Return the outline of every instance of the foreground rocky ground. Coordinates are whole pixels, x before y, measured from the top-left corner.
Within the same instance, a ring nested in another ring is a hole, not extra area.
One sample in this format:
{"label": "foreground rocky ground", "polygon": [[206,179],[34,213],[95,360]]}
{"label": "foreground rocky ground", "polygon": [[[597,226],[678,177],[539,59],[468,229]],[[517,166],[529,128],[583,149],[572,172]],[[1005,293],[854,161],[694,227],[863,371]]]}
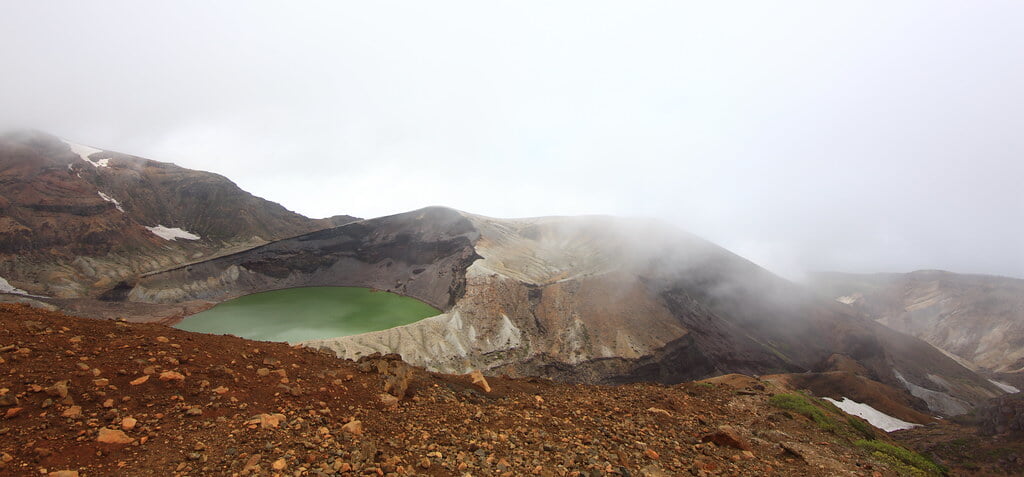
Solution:
{"label": "foreground rocky ground", "polygon": [[[636,384],[611,387],[561,384],[545,380],[443,375],[425,372],[391,357],[372,357],[353,363],[313,349],[185,332],[159,325],[83,319],[17,305],[0,305],[0,471],[5,475],[209,475],[780,475],[895,475],[917,471],[884,451],[891,441],[885,434],[778,385],[739,375],[674,386]],[[781,396],[812,404],[811,410],[785,405]]]}

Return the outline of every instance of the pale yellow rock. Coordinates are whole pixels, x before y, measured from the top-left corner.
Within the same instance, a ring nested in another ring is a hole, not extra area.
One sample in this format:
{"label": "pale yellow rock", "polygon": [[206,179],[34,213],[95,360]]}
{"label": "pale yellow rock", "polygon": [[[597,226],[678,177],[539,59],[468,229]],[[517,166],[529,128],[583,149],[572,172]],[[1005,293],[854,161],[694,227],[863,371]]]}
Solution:
{"label": "pale yellow rock", "polygon": [[475,370],[469,375],[472,380],[473,384],[479,386],[483,391],[488,393],[491,392],[491,388],[488,383],[486,379],[483,375],[479,370]]}

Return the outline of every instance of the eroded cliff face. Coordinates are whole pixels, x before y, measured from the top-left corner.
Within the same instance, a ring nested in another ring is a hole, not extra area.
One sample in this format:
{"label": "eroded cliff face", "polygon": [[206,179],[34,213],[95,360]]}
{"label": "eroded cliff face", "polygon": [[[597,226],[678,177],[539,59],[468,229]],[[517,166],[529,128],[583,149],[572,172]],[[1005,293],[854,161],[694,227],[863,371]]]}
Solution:
{"label": "eroded cliff face", "polygon": [[920,271],[906,274],[885,274],[863,275],[832,273],[822,274],[815,280],[822,292],[854,309],[865,313],[888,327],[917,337],[943,350],[966,365],[988,371],[1013,373],[1024,371],[1024,280],[1002,277],[958,274],[941,271]]}
{"label": "eroded cliff face", "polygon": [[555,217],[524,219],[494,219],[443,208],[429,208],[409,213],[358,222],[269,244],[252,250],[141,278],[124,297],[143,302],[219,301],[258,291],[299,286],[368,286],[410,295],[438,307],[443,313],[416,323],[361,335],[306,342],[307,346],[330,349],[342,357],[357,358],[374,353],[399,353],[406,361],[441,372],[462,373],[476,368],[495,373],[538,376],[592,383],[617,383],[646,380],[670,383],[731,372],[760,374],[831,370],[837,353],[856,363],[861,376],[901,389],[932,392],[922,400],[934,412],[952,414],[999,393],[994,386],[922,341],[896,333],[831,300],[824,300],[707,241],[651,221],[603,217]]}
{"label": "eroded cliff face", "polygon": [[40,132],[18,132],[0,136],[0,275],[22,291],[59,298],[93,296],[122,280],[145,273],[248,248],[271,241],[344,223],[350,216],[315,221],[284,209],[279,205],[250,195],[222,176],[72,143]]}

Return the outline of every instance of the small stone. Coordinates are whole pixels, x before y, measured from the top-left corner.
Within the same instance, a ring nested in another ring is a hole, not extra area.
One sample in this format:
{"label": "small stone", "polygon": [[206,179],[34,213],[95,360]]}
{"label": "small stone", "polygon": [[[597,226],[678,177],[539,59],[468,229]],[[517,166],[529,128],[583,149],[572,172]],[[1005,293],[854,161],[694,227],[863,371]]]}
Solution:
{"label": "small stone", "polygon": [[63,398],[66,398],[68,394],[68,387],[69,381],[60,381],[55,383],[44,391],[51,396]]}
{"label": "small stone", "polygon": [[133,429],[136,425],[138,421],[134,418],[130,416],[122,418],[121,425],[121,429],[128,431]]}
{"label": "small stone", "polygon": [[284,458],[279,458],[272,463],[271,466],[273,470],[279,471],[283,470],[286,466],[286,462]]}
{"label": "small stone", "polygon": [[475,370],[469,375],[472,380],[472,383],[480,387],[483,391],[488,393],[491,392],[491,388],[488,383],[486,379],[483,375],[479,370]]}
{"label": "small stone", "polygon": [[101,443],[116,444],[129,444],[135,440],[127,435],[123,432],[124,431],[111,429],[105,427],[100,429],[96,440]]}
{"label": "small stone", "polygon": [[270,372],[271,371],[267,368],[259,368],[257,371],[257,375],[261,377],[264,377],[269,376]]}
{"label": "small stone", "polygon": [[101,378],[99,379],[95,379],[93,382],[95,386],[100,387],[104,387],[108,385],[109,385],[109,379],[105,378]]}
{"label": "small stone", "polygon": [[19,399],[12,394],[4,394],[0,396],[0,406],[6,407],[13,406],[17,406],[19,403]]}
{"label": "small stone", "polygon": [[185,380],[185,377],[180,373],[173,371],[164,371],[159,376],[160,381],[170,381],[181,382]]}
{"label": "small stone", "polygon": [[431,462],[429,458],[424,457],[420,462],[419,465],[422,469],[429,469],[431,466]]}
{"label": "small stone", "polygon": [[361,421],[357,420],[354,420],[349,422],[342,426],[342,431],[356,435],[363,435],[363,427]]}
{"label": "small stone", "polygon": [[90,367],[89,365],[83,362],[80,362],[76,363],[77,368],[83,371],[87,371],[91,368]]}
{"label": "small stone", "polygon": [[222,386],[218,386],[211,391],[214,393],[220,395],[222,395],[228,392],[230,390],[226,387]]}
{"label": "small stone", "polygon": [[378,395],[382,404],[387,408],[392,408],[397,406],[399,402],[399,398],[392,395],[388,393],[382,393]]}
{"label": "small stone", "polygon": [[144,383],[148,381],[149,377],[150,377],[148,373],[130,382],[131,385],[139,385]]}
{"label": "small stone", "polygon": [[114,404],[114,399],[110,398],[108,398],[102,403],[102,407],[105,408],[112,408]]}
{"label": "small stone", "polygon": [[160,343],[167,343],[170,341],[167,337],[161,336],[159,336],[155,338],[156,341]]}
{"label": "small stone", "polygon": [[15,417],[24,409],[20,407],[13,407],[11,408],[10,408],[6,411],[4,416],[6,419],[10,419]]}
{"label": "small stone", "polygon": [[287,418],[282,414],[259,414],[245,424],[253,425],[258,424],[262,428],[276,428]]}
{"label": "small stone", "polygon": [[644,455],[649,458],[655,460],[656,460],[660,459],[660,455],[655,451],[649,448],[644,451]]}
{"label": "small stone", "polygon": [[50,472],[46,475],[49,477],[79,477],[79,472],[76,470],[61,470],[59,471]]}
{"label": "small stone", "polygon": [[200,416],[203,414],[203,410],[199,407],[191,407],[186,411],[186,415],[191,416]]}
{"label": "small stone", "polygon": [[62,414],[62,417],[76,419],[82,416],[82,410],[81,406],[75,405],[65,410]]}
{"label": "small stone", "polygon": [[719,427],[716,432],[706,435],[702,439],[703,442],[712,442],[720,446],[727,446],[742,450],[752,451],[752,445],[744,438],[731,426],[724,425]]}
{"label": "small stone", "polygon": [[261,454],[254,454],[247,460],[245,465],[243,468],[243,472],[251,472],[255,470],[259,467],[259,463],[261,458]]}

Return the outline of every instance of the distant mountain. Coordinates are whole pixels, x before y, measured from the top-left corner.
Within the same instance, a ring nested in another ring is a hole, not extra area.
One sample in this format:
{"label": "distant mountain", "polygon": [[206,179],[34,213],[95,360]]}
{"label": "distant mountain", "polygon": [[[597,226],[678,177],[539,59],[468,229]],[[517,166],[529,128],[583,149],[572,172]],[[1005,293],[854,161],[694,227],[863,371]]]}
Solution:
{"label": "distant mountain", "polygon": [[876,274],[866,275],[835,273],[822,273],[815,276],[813,282],[822,293],[866,314],[889,327],[920,338],[956,357],[971,366],[994,372],[1024,372],[1024,280],[993,276],[959,274],[942,271],[917,271],[905,274]]}
{"label": "distant mountain", "polygon": [[902,400],[930,414],[957,415],[1002,392],[991,383],[952,360],[931,345],[878,324],[850,308],[795,285],[714,244],[656,222],[606,217],[554,217],[523,219],[496,219],[434,207],[398,215],[362,221],[275,242],[247,251],[149,275],[120,287],[120,300],[149,303],[180,303],[199,300],[220,301],[259,291],[300,286],[367,286],[416,297],[441,309],[443,314],[385,331],[305,343],[354,358],[378,352],[398,352],[407,361],[439,371],[461,373],[473,369],[595,383],[619,383],[645,380],[672,383],[726,373],[852,372],[906,393]]}
{"label": "distant mountain", "polygon": [[42,132],[16,132],[0,135],[0,275],[14,287],[36,294],[61,297],[91,296],[128,277],[348,222],[355,218],[344,216],[319,220],[308,219],[277,204],[248,194],[223,176],[72,143]]}

